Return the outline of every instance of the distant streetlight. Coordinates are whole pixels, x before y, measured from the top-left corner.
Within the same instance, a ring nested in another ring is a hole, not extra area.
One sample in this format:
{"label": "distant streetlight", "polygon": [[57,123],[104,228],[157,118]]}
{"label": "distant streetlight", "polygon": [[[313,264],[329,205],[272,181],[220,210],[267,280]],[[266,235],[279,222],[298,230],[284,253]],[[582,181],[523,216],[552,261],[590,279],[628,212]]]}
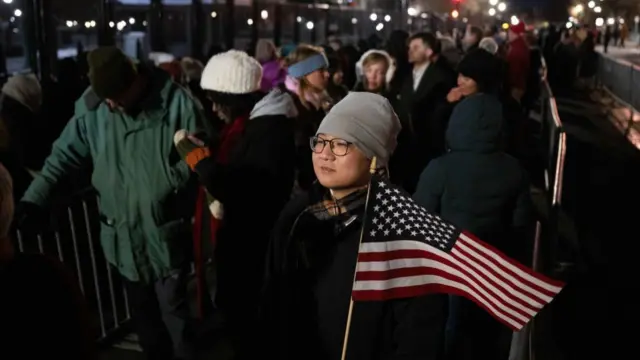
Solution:
{"label": "distant streetlight", "polygon": [[22,11],[20,9],[16,9],[14,12],[14,14],[16,17],[20,17],[22,15]]}
{"label": "distant streetlight", "polygon": [[212,12],[211,13],[211,18],[216,18],[218,14],[216,14],[218,13],[214,11]]}
{"label": "distant streetlight", "polygon": [[264,21],[265,20],[268,18],[268,11],[266,10],[262,10],[261,13],[261,17]]}
{"label": "distant streetlight", "polygon": [[410,6],[407,10],[408,15],[411,16],[417,16],[418,14],[418,10],[415,8],[411,7]]}
{"label": "distant streetlight", "polygon": [[505,3],[503,2],[502,2],[497,5],[497,7],[498,11],[502,12],[506,11],[507,7]]}
{"label": "distant streetlight", "polygon": [[588,3],[588,7],[591,9],[593,9],[596,5],[594,1],[589,1]]}
{"label": "distant streetlight", "polygon": [[496,10],[494,8],[490,8],[488,12],[489,15],[491,16],[495,16],[496,14]]}
{"label": "distant streetlight", "polygon": [[298,16],[296,19],[296,20],[298,23],[302,22],[302,17]]}
{"label": "distant streetlight", "polygon": [[358,23],[358,22],[357,18],[354,17],[351,19],[351,23],[354,24],[354,25]]}
{"label": "distant streetlight", "polygon": [[73,21],[68,20],[67,22],[66,20],[66,26],[69,27],[73,27]]}
{"label": "distant streetlight", "polygon": [[377,15],[375,13],[371,13],[370,17],[369,17],[371,21],[376,21],[377,19]]}
{"label": "distant streetlight", "polygon": [[604,25],[604,19],[600,17],[595,20],[595,25],[598,27],[600,27]]}
{"label": "distant streetlight", "polygon": [[511,25],[513,25],[514,26],[519,24],[520,22],[518,18],[515,15],[511,17]]}
{"label": "distant streetlight", "polygon": [[597,6],[593,9],[595,13],[600,13],[602,12],[602,8],[599,6]]}
{"label": "distant streetlight", "polygon": [[96,27],[96,21],[93,20],[89,22],[91,28],[92,27]]}
{"label": "distant streetlight", "polygon": [[134,25],[136,21],[135,18],[131,17],[133,18],[129,18],[129,24]]}
{"label": "distant streetlight", "polygon": [[615,23],[615,19],[613,18],[608,18],[607,20],[607,24],[610,25],[614,25]]}
{"label": "distant streetlight", "polygon": [[111,28],[115,27],[115,23],[112,21],[109,22],[109,27]]}
{"label": "distant streetlight", "polygon": [[428,16],[428,14],[426,13],[422,13],[421,16],[422,19],[426,19]]}
{"label": "distant streetlight", "polygon": [[391,16],[389,15],[385,15],[384,19],[386,22],[390,22],[391,20]]}
{"label": "distant streetlight", "polygon": [[12,0],[4,0],[2,1],[6,4],[10,4],[14,1]]}
{"label": "distant streetlight", "polygon": [[247,19],[247,24],[250,26],[254,25],[253,24],[253,19]]}
{"label": "distant streetlight", "polygon": [[498,4],[498,0],[489,0],[489,4],[492,6],[496,6]]}
{"label": "distant streetlight", "polygon": [[309,30],[313,30],[314,28],[314,23],[312,21],[308,21],[306,24],[306,28]]}
{"label": "distant streetlight", "polygon": [[457,18],[458,18],[459,14],[459,12],[458,11],[454,9],[451,13],[451,15],[454,19]]}
{"label": "distant streetlight", "polygon": [[566,28],[569,29],[573,26],[573,23],[571,22],[567,22],[566,24]]}
{"label": "distant streetlight", "polygon": [[382,23],[378,23],[376,26],[376,30],[379,31],[383,30],[384,26],[384,24]]}

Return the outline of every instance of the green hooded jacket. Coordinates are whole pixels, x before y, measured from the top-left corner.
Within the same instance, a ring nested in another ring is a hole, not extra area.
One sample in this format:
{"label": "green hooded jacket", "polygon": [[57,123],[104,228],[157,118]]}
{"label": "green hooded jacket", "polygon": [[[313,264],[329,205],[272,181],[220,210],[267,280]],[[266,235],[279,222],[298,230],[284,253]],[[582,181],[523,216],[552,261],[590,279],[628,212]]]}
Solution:
{"label": "green hooded jacket", "polygon": [[135,116],[113,111],[89,89],[76,103],[75,114],[53,146],[51,155],[47,159],[40,175],[32,183],[22,200],[44,206],[56,184],[71,171],[93,163],[92,184],[98,192],[101,217],[101,244],[108,262],[117,268],[122,275],[132,281],[150,282],[169,275],[184,264],[186,251],[191,242],[189,233],[192,207],[188,203],[195,188],[190,185],[191,172],[175,150],[173,138],[177,130],[184,129],[193,133],[202,119],[201,106],[187,91],[172,81],[167,74],[159,70],[150,70],[149,92],[141,102],[141,111]]}

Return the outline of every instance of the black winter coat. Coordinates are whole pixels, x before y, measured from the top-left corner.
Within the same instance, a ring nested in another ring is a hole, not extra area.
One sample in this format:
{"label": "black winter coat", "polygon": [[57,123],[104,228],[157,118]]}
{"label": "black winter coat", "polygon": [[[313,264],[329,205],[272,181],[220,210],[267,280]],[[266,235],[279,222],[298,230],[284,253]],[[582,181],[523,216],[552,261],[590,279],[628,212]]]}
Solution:
{"label": "black winter coat", "polygon": [[[264,345],[262,355],[283,360],[340,360],[358,249],[364,206],[351,217],[321,221],[304,209],[319,201],[322,188],[315,183],[311,190],[288,204],[276,225],[267,260],[267,276],[261,314]],[[423,360],[439,359],[443,342],[444,323],[447,315],[447,298],[443,295],[430,295],[416,298],[378,302],[356,302],[354,306],[346,358],[350,360],[407,359]]]}
{"label": "black winter coat", "polygon": [[512,257],[522,261],[528,260],[526,252],[531,248],[521,241],[533,220],[528,176],[517,160],[503,152],[503,133],[502,118],[485,114],[481,116],[452,116],[446,134],[446,139],[450,150],[447,154],[432,161],[421,175],[414,198],[416,202],[430,211],[439,214],[448,221],[475,234],[484,241],[495,246]]}
{"label": "black winter coat", "polygon": [[221,227],[217,232],[216,259],[218,266],[218,302],[222,307],[243,308],[242,313],[246,316],[255,315],[258,303],[257,299],[260,292],[264,259],[271,230],[279,213],[289,200],[293,185],[295,168],[294,121],[291,117],[295,112],[294,102],[288,94],[274,91],[264,97],[254,108],[245,126],[244,132],[230,151],[227,163],[220,163],[213,157],[202,159],[195,168],[201,182],[213,197],[222,203],[224,210],[224,216]]}

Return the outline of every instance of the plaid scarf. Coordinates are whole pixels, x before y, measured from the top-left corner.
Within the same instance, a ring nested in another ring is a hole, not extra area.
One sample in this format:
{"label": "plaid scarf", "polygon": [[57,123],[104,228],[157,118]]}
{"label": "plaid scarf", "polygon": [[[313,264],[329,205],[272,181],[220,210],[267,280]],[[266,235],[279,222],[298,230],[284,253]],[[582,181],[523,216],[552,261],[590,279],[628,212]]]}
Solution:
{"label": "plaid scarf", "polygon": [[325,191],[321,201],[309,207],[308,212],[314,215],[317,219],[322,220],[340,219],[341,218],[348,219],[357,213],[365,205],[367,192],[367,187],[357,190],[340,200],[333,198],[329,190]]}

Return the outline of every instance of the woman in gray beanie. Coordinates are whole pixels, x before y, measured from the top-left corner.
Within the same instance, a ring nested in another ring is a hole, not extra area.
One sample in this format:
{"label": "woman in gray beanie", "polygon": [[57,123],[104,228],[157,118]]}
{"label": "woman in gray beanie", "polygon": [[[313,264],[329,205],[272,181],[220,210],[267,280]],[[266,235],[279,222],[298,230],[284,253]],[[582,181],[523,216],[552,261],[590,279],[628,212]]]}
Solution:
{"label": "woman in gray beanie", "polygon": [[[396,137],[402,127],[388,100],[376,94],[355,91],[335,105],[321,123],[315,136],[310,139],[314,172],[318,179],[307,193],[291,201],[282,213],[274,229],[268,260],[266,284],[261,310],[264,342],[260,348],[265,355],[284,360],[293,359],[319,360],[340,359],[360,239],[360,231],[365,210],[367,188],[370,178],[369,167],[374,156],[382,174],[396,146]],[[434,295],[419,298],[376,302],[359,302],[354,305],[347,356],[351,360],[369,360],[401,357],[409,359],[436,360],[442,343],[446,308],[446,297]]]}

